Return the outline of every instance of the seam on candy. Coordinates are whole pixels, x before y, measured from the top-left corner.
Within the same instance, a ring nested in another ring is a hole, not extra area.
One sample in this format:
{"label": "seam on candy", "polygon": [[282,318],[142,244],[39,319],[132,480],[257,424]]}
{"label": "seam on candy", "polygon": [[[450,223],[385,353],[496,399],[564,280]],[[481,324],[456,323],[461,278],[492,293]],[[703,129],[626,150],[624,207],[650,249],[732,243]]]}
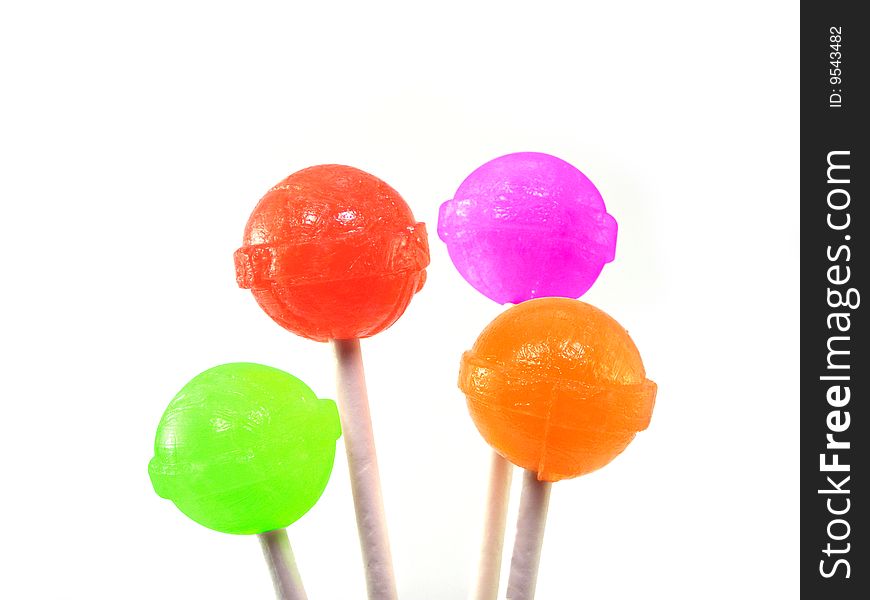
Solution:
{"label": "seam on candy", "polygon": [[[297,287],[318,285],[326,283],[332,283],[356,281],[366,279],[401,275],[409,273],[419,273],[425,271],[427,267],[410,269],[403,269],[394,271],[376,272],[369,274],[350,277],[343,277],[319,279],[305,279],[298,281],[288,282],[287,279],[269,280],[269,284]],[[263,287],[251,288],[252,289],[264,290],[269,288]]]}
{"label": "seam on candy", "polygon": [[[534,382],[539,383],[559,385],[569,389],[577,388],[593,390],[598,389],[607,389],[628,390],[632,389],[641,391],[657,384],[644,377],[643,381],[636,383],[623,383],[611,381],[596,381],[593,385],[581,381],[559,377],[546,376],[542,377],[536,375]],[[476,356],[473,352],[469,352],[469,361],[472,367],[489,369],[495,372],[508,383],[519,378],[509,376],[505,366],[497,362]]]}
{"label": "seam on candy", "polygon": [[555,385],[551,390],[548,400],[544,428],[544,432],[542,438],[542,444],[540,457],[537,470],[537,480],[542,481],[542,476],[546,453],[547,440],[549,433],[552,408],[555,400],[556,390]]}

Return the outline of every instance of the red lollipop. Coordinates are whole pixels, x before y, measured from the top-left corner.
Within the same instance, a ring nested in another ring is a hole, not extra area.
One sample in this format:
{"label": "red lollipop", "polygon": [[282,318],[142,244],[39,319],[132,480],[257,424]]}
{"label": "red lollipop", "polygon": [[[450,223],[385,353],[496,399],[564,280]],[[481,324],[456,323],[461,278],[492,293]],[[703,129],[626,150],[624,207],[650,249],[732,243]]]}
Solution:
{"label": "red lollipop", "polygon": [[277,184],[259,201],[245,228],[243,245],[235,254],[236,277],[240,287],[251,289],[258,304],[272,319],[289,331],[317,341],[369,337],[389,327],[403,314],[413,296],[424,285],[429,256],[425,225],[416,221],[408,206],[397,191],[379,179],[356,168],[340,165],[320,165],[298,171]]}
{"label": "red lollipop", "polygon": [[374,176],[349,166],[319,165],[296,172],[272,188],[257,204],[246,226],[243,245],[235,254],[236,277],[240,287],[251,289],[260,307],[275,321],[290,332],[318,341],[333,340],[337,362],[337,395],[369,597],[378,600],[395,600],[397,596],[360,348],[359,338],[371,336],[391,326],[404,312],[414,294],[424,286],[429,256],[425,224],[416,222],[407,204],[393,188]]}

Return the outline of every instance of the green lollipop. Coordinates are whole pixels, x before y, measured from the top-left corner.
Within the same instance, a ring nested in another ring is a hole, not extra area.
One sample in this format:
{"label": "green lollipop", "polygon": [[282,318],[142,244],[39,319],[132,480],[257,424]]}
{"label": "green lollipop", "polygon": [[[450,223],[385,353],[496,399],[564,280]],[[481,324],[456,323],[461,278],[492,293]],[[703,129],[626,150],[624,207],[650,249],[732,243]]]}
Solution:
{"label": "green lollipop", "polygon": [[154,489],[162,497],[172,500],[184,514],[204,526],[222,532],[236,534],[257,534],[284,528],[298,519],[314,505],[324,490],[332,471],[337,440],[340,435],[339,415],[334,401],[320,399],[299,379],[278,369],[253,363],[231,363],[212,368],[194,377],[171,401],[158,426],[154,456],[148,467]]}
{"label": "green lollipop", "polygon": [[231,363],[212,368],[196,376],[173,399],[163,415],[157,431],[154,456],[149,464],[149,472],[155,491],[162,497],[172,500],[181,511],[196,522],[217,531],[236,534],[258,534],[280,600],[306,600],[307,596],[284,528],[297,520],[315,504],[325,489],[333,467],[336,442],[341,432],[337,407],[333,401],[318,398],[302,381],[281,370],[253,363]]}

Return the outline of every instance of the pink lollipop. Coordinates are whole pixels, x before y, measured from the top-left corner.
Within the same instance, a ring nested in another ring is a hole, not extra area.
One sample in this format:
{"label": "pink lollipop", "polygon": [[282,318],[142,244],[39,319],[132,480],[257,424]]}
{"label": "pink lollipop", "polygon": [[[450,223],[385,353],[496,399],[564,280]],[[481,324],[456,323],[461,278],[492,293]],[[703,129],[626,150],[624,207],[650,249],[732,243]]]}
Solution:
{"label": "pink lollipop", "polygon": [[438,235],[447,245],[450,256],[458,271],[474,288],[498,303],[518,303],[532,298],[556,296],[578,298],[588,290],[600,274],[603,265],[613,260],[617,233],[617,222],[607,212],[601,195],[591,181],[571,164],[548,154],[525,152],[506,155],[486,163],[466,178],[453,197],[440,207]]}

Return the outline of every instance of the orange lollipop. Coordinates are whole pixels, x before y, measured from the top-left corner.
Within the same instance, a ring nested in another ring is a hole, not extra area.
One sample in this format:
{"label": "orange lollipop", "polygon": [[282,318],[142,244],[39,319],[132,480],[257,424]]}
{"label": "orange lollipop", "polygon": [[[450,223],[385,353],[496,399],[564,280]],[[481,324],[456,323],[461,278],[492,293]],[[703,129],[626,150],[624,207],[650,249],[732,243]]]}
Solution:
{"label": "orange lollipop", "polygon": [[625,449],[635,436],[649,424],[656,393],[656,384],[646,378],[640,354],[626,331],[606,313],[581,301],[562,298],[541,298],[522,303],[503,313],[485,328],[471,350],[463,355],[458,385],[466,395],[471,416],[484,439],[498,452],[514,464],[536,473],[539,481],[552,482],[585,474],[604,466]]}
{"label": "orange lollipop", "polygon": [[[525,469],[507,591],[508,600],[533,600],[552,482],[585,474],[605,465],[625,449],[639,431],[648,427],[656,394],[656,385],[646,378],[639,352],[625,330],[610,316],[589,304],[566,298],[541,298],[520,303],[503,313],[485,328],[470,351],[463,354],[458,385],[466,395],[471,416],[484,439],[505,459]],[[490,498],[490,515],[485,526],[480,578],[474,596],[477,600],[490,600],[496,597],[510,470],[503,470],[498,459],[493,464]]]}

